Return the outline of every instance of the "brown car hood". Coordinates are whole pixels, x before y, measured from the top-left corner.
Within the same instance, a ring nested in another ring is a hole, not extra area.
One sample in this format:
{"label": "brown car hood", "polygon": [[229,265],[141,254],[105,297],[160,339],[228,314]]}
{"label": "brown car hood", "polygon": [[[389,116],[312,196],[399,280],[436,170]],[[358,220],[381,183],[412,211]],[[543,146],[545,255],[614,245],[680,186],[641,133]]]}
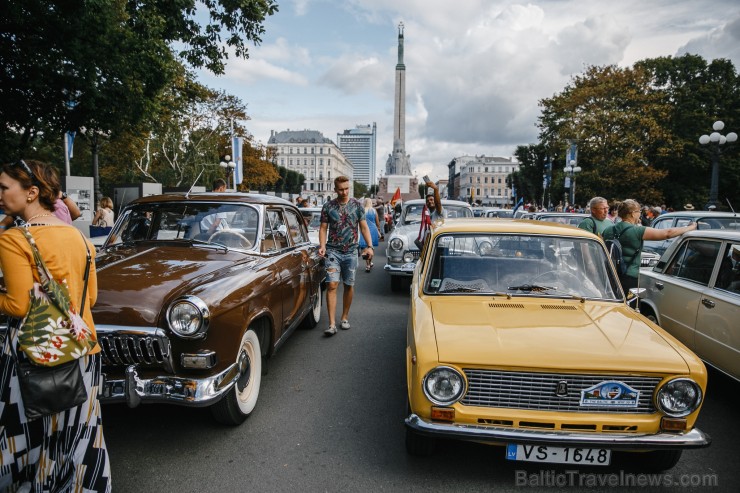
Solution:
{"label": "brown car hood", "polygon": [[255,262],[256,258],[238,251],[227,251],[201,247],[140,245],[132,247],[118,247],[102,253],[96,257],[98,296],[93,312],[95,323],[132,326],[155,326],[160,313],[170,300],[183,294],[192,294],[200,285],[212,281],[225,274],[239,262]]}
{"label": "brown car hood", "polygon": [[634,311],[622,304],[583,304],[558,300],[539,302],[532,301],[495,303],[489,301],[452,303],[445,301],[432,303],[434,323],[440,361],[481,366],[493,365],[502,367],[559,369],[573,371],[623,371],[683,373],[688,371],[687,364],[668,340],[648,326]]}

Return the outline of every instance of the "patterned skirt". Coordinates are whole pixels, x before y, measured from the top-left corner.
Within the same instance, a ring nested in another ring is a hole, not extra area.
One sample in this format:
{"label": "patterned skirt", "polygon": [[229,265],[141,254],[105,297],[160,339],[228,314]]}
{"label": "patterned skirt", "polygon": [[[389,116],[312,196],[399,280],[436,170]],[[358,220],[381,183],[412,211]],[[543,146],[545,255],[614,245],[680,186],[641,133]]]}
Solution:
{"label": "patterned skirt", "polygon": [[[0,491],[66,492],[71,491],[111,492],[111,483],[109,457],[104,440],[100,404],[97,397],[101,374],[101,359],[99,354],[84,357],[80,359],[81,370],[89,398],[80,406],[52,415],[30,421],[26,419],[18,382],[14,358],[9,354],[10,344],[4,343],[0,361]],[[10,329],[11,344],[17,343],[15,330]]]}

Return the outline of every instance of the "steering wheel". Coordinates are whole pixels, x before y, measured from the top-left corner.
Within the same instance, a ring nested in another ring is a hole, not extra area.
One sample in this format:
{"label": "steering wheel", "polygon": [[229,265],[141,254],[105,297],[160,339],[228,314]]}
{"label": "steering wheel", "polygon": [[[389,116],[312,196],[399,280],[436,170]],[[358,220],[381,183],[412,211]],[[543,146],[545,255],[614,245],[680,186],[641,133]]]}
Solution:
{"label": "steering wheel", "polygon": [[247,249],[252,247],[252,243],[244,236],[242,234],[232,230],[220,230],[211,235],[208,239],[208,243],[217,243],[222,244],[228,247],[241,248]]}

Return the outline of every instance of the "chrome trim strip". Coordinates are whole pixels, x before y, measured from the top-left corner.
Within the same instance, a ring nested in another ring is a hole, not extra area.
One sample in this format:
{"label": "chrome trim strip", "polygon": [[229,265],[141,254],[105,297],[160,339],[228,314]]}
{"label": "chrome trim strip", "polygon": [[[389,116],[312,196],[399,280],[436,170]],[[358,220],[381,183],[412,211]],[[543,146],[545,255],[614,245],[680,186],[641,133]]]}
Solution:
{"label": "chrome trim strip", "polygon": [[392,274],[398,274],[412,276],[414,271],[414,269],[405,269],[402,267],[398,267],[387,264],[385,265],[384,266],[384,270]]}
{"label": "chrome trim strip", "polygon": [[[137,327],[100,324],[95,327],[102,353],[104,365],[108,364],[105,359],[109,359],[111,364],[120,366],[135,364],[143,364],[160,366],[167,372],[173,372],[172,350],[169,338],[163,329],[156,327]],[[145,348],[140,347],[143,341]],[[157,355],[161,352],[161,357]]]}
{"label": "chrome trim strip", "polygon": [[432,422],[425,421],[415,414],[411,414],[405,421],[406,426],[412,430],[421,434],[433,437],[504,444],[509,443],[552,445],[574,447],[600,447],[618,450],[656,450],[694,448],[700,448],[710,446],[711,437],[697,428],[685,433],[625,434],[589,433],[581,433],[508,428],[480,425]]}
{"label": "chrome trim strip", "polygon": [[137,365],[131,365],[126,368],[124,377],[115,379],[104,378],[100,400],[105,403],[114,402],[126,402],[129,407],[135,407],[142,403],[166,403],[184,405],[192,407],[203,407],[211,405],[217,401],[227,392],[232,389],[239,375],[236,362],[223,371],[215,375],[199,379],[168,376],[158,376],[150,378],[139,378]]}

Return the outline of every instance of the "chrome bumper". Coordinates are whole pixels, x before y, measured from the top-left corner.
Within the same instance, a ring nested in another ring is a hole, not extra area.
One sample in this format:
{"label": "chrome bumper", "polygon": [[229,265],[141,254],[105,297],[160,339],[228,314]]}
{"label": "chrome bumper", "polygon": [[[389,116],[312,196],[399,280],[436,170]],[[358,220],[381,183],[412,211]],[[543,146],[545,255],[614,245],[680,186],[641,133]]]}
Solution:
{"label": "chrome bumper", "polygon": [[711,442],[711,437],[697,428],[685,433],[627,434],[598,434],[506,428],[489,426],[427,422],[412,413],[405,421],[406,426],[414,431],[427,436],[479,442],[551,445],[571,447],[596,448],[605,448],[617,450],[651,450],[697,448],[709,446]]}
{"label": "chrome bumper", "polygon": [[416,266],[416,262],[410,262],[405,264],[398,266],[387,264],[384,266],[384,270],[392,275],[412,276]]}
{"label": "chrome bumper", "polygon": [[225,392],[231,390],[239,375],[237,365],[233,364],[219,374],[200,379],[195,379],[170,376],[159,376],[151,378],[139,378],[136,365],[126,366],[124,378],[120,379],[111,379],[105,376],[100,401],[105,402],[125,402],[132,408],[138,406],[141,402],[152,403],[167,403],[198,407],[208,406],[219,400]]}

